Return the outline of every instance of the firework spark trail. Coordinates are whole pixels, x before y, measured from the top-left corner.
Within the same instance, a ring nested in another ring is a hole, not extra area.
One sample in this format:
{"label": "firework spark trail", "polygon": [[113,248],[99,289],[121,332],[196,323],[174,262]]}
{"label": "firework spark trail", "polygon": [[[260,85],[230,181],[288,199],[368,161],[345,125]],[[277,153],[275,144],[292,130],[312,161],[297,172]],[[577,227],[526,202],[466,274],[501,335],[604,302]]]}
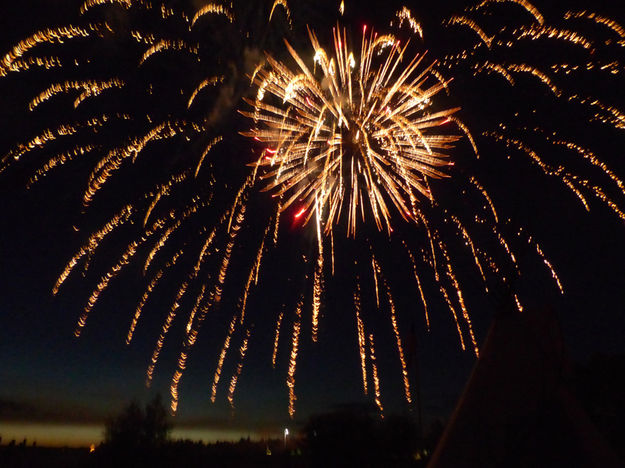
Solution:
{"label": "firework spark trail", "polygon": [[[453,269],[451,259],[444,243],[438,237],[438,233],[435,232],[440,250],[445,258],[446,273],[456,292],[458,302],[461,308],[463,317],[468,328],[469,335],[471,340],[476,357],[479,357],[479,351],[473,328],[471,319],[464,301],[462,290]],[[455,310],[452,310],[454,315],[454,319],[458,322]],[[445,292],[446,300],[450,302],[446,294]],[[457,323],[458,330],[460,330],[459,323]]]}
{"label": "firework spark trail", "polygon": [[509,72],[520,73],[527,73],[535,77],[539,80],[546,86],[547,86],[555,97],[562,97],[563,91],[555,85],[550,77],[545,73],[539,69],[533,66],[526,64],[522,63],[520,64],[511,64],[507,65],[507,69]]}
{"label": "firework spark trail", "polygon": [[593,108],[598,108],[601,113],[597,112],[589,121],[598,121],[618,129],[625,129],[625,114],[616,107],[607,105],[595,98],[591,97],[585,97],[577,95],[571,95],[568,99],[569,101],[574,102]]}
{"label": "firework spark trail", "polygon": [[[545,135],[545,140],[556,146],[566,147],[567,149],[576,153],[592,165],[598,168],[616,184],[620,190],[621,194],[625,195],[625,184],[622,179],[613,172],[594,152],[587,148],[585,148],[575,142],[564,139],[558,139],[555,131],[553,135],[555,138]],[[540,129],[535,129],[535,131],[544,134],[544,132]]]}
{"label": "firework spark trail", "polygon": [[320,221],[321,215],[320,216],[319,202],[316,205],[316,226],[318,250],[317,261],[315,269],[313,287],[313,300],[312,323],[312,341],[317,343],[318,337],[319,313],[321,305],[321,297],[323,289],[323,260],[324,256],[323,251],[323,241],[321,233]]}
{"label": "firework spark trail", "polygon": [[216,229],[215,227],[207,237],[198,256],[198,259],[193,269],[193,278],[197,277],[200,271],[202,265],[205,260],[209,247],[213,244],[215,237]]}
{"label": "firework spark trail", "polygon": [[[77,157],[83,157],[99,148],[93,145],[86,145],[84,146],[77,146],[70,150],[56,155],[49,159],[43,166],[36,170],[26,184],[26,189],[30,189],[36,183],[45,177],[47,173],[56,167],[61,166],[73,160]],[[2,172],[2,168],[0,168],[0,172]]]}
{"label": "firework spark trail", "polygon": [[199,160],[195,170],[194,177],[197,178],[200,170],[205,158],[214,146],[224,140],[222,136],[219,136],[215,138],[207,145]]}
{"label": "firework spark trail", "polygon": [[494,219],[495,224],[498,224],[499,222],[496,209],[494,204],[490,196],[486,190],[474,176],[471,176],[469,180],[472,185],[478,190],[486,201],[489,207]]}
{"label": "firework spark trail", "polygon": [[499,231],[494,226],[493,231],[496,235],[499,242],[502,247],[506,252],[510,259],[518,275],[520,275],[520,271],[515,254],[510,247],[508,242]]}
{"label": "firework spark trail", "polygon": [[550,271],[553,278],[561,294],[564,294],[564,290],[560,280],[551,262],[547,259],[539,245],[538,242],[534,241],[534,245],[538,254],[545,264]]}
{"label": "firework spark trail", "polygon": [[526,0],[483,0],[482,2],[474,6],[466,8],[465,11],[477,11],[485,7],[490,3],[514,3],[519,5],[525,9],[529,14],[531,14],[540,25],[544,25],[544,17],[540,12],[533,4]]}
{"label": "firework spark trail", "polygon": [[170,408],[172,413],[175,414],[177,410],[178,404],[179,399],[178,388],[183,372],[186,367],[186,362],[188,357],[188,353],[182,352],[180,357],[178,361],[178,367],[174,373],[170,386],[170,393],[171,399]]}
{"label": "firework spark trail", "polygon": [[188,338],[190,334],[193,327],[195,317],[205,296],[206,288],[206,284],[203,284],[199,293],[196,298],[195,303],[190,313],[185,329],[186,337]]}
{"label": "firework spark trail", "polygon": [[496,141],[505,143],[507,147],[512,147],[528,156],[531,161],[540,168],[545,175],[557,178],[573,192],[577,196],[584,206],[587,211],[589,211],[588,203],[578,187],[575,185],[574,181],[581,183],[578,177],[566,171],[564,166],[552,167],[544,162],[538,153],[523,142],[517,139],[507,137],[499,132],[485,132],[484,136],[492,137]]}
{"label": "firework spark trail", "polygon": [[86,98],[93,97],[100,95],[105,90],[116,88],[121,88],[125,86],[125,82],[117,78],[113,78],[107,81],[96,81],[92,80],[82,81],[66,81],[62,83],[53,84],[43,91],[28,104],[28,109],[33,112],[38,106],[55,96],[62,93],[68,93],[71,91],[80,91],[79,95],[74,102],[74,108],[77,108]]}
{"label": "firework spark trail", "polygon": [[[508,145],[512,144],[518,149],[524,152],[537,164],[538,164],[546,175],[559,177],[561,181],[571,189],[580,200],[588,212],[590,209],[586,199],[579,188],[574,184],[576,183],[587,189],[596,197],[613,211],[616,215],[625,221],[625,213],[611,198],[607,196],[602,188],[592,184],[587,180],[566,172],[563,167],[552,168],[544,163],[536,152],[529,148],[518,140],[504,138],[501,134],[493,133],[494,138],[499,141],[505,141]],[[555,145],[559,145],[576,152],[593,165],[599,168],[619,187],[621,194],[625,195],[625,186],[620,178],[615,175],[595,154],[574,143],[565,141],[556,141],[546,136],[546,140]]]}
{"label": "firework spark trail", "polygon": [[278,203],[276,211],[274,228],[273,235],[273,245],[276,246],[278,241],[279,228],[280,224],[281,202],[282,201],[278,202]]}
{"label": "firework spark trail", "polygon": [[[11,72],[17,72],[29,67],[27,65],[23,68],[19,65],[25,63],[20,61],[23,56],[38,45],[45,44],[63,43],[64,41],[82,37],[83,38],[90,36],[93,33],[99,33],[102,29],[109,28],[107,24],[101,25],[92,24],[85,28],[72,25],[56,28],[45,29],[37,32],[15,45],[10,52],[0,59],[0,77],[4,77]],[[45,61],[42,65],[48,68]]]}
{"label": "firework spark trail", "polygon": [[124,147],[113,150],[106,155],[96,166],[89,177],[87,188],[83,196],[83,203],[84,207],[89,206],[95,195],[104,185],[112,175],[115,172],[119,170],[125,159],[132,158],[133,163],[148,144],[153,141],[172,138],[179,134],[180,130],[175,123],[169,122],[164,122],[151,129],[142,137],[135,138]]}
{"label": "firework spark trail", "polygon": [[[229,263],[232,250],[237,235],[244,218],[245,204],[240,209],[230,233],[230,239],[222,260],[222,264],[219,273],[218,281],[214,286],[207,302],[200,307],[205,292],[203,288],[197,299],[188,321],[186,329],[186,338],[178,362],[178,367],[173,376],[171,386],[171,410],[175,414],[178,404],[178,388],[180,380],[186,367],[186,361],[190,350],[195,343],[199,328],[210,308],[220,302],[222,289]],[[180,287],[177,298],[169,313],[153,354],[151,363],[148,369],[146,383],[149,387],[152,380],[154,369],[158,360],[165,337],[175,317],[175,311],[179,306],[178,302],[189,286],[186,281]],[[212,241],[214,233],[211,232],[199,256],[196,266],[190,275],[190,278],[195,278],[202,262],[206,249]],[[226,213],[219,224],[223,224],[227,217]],[[233,211],[238,202],[234,202]],[[200,314],[196,315],[199,308]],[[193,327],[196,316],[195,326]]]}
{"label": "firework spark trail", "polygon": [[116,4],[120,5],[126,9],[128,9],[133,5],[133,0],[86,0],[81,6],[79,10],[81,15],[84,15],[86,12],[94,7],[109,4]]}
{"label": "firework spark trail", "polygon": [[423,306],[424,306],[424,312],[427,330],[430,331],[430,322],[427,303],[423,290],[421,282],[417,269],[416,262],[414,256],[412,252],[408,247],[405,241],[403,239],[402,243],[410,259],[414,275],[417,285]]}
{"label": "firework spark trail", "polygon": [[[517,40],[527,39],[534,40],[545,38],[564,41],[583,48],[587,50],[592,50],[594,46],[591,40],[574,31],[548,26],[541,26],[537,27],[520,27],[512,33]],[[497,45],[505,47],[507,44],[502,42]]]}
{"label": "firework spark trail", "polygon": [[147,273],[149,267],[158,253],[164,246],[170,237],[172,233],[176,232],[182,225],[184,221],[197,212],[202,206],[206,206],[208,202],[199,203],[199,199],[192,200],[192,205],[178,215],[172,210],[169,214],[169,218],[176,221],[173,225],[166,229],[159,239],[157,240],[146,258],[143,269],[143,274]]}
{"label": "firework spark trail", "polygon": [[389,304],[391,321],[392,326],[396,341],[401,367],[404,390],[406,401],[410,404],[412,401],[409,379],[406,362],[404,355],[403,347],[398,325],[394,301],[393,300],[390,289],[385,279],[384,284],[386,291]]}
{"label": "firework spark trail", "polygon": [[443,284],[439,282],[439,288],[440,292],[448,306],[452,314],[454,322],[456,326],[460,342],[461,349],[464,351],[466,348],[463,332],[462,332],[458,318],[458,315],[454,306],[450,298],[447,289],[443,285]]}
{"label": "firework spark trail", "polygon": [[375,261],[375,257],[372,252],[371,256],[371,260],[372,274],[374,281],[374,286],[376,301],[376,307],[378,308],[380,307],[379,294],[378,279],[378,275],[381,273],[380,268],[376,260]]}
{"label": "firework spark trail", "polygon": [[576,72],[584,71],[589,72],[593,71],[606,72],[612,75],[618,75],[622,73],[621,64],[617,61],[612,61],[608,63],[603,63],[587,62],[581,65],[577,65],[565,63],[554,64],[549,68],[556,73],[563,73],[567,75]]}
{"label": "firework spark trail", "polygon": [[236,328],[237,315],[234,315],[230,323],[226,337],[220,353],[217,365],[214,376],[211,390],[211,394],[210,399],[213,404],[216,400],[216,395],[222,371],[223,366],[228,350],[230,346],[230,342],[233,334]]}
{"label": "firework spark trail", "polygon": [[170,194],[171,190],[174,185],[180,184],[186,180],[188,176],[188,172],[184,172],[180,174],[174,175],[169,179],[167,183],[163,184],[159,187],[155,193],[153,192],[146,194],[146,198],[153,198],[149,206],[146,211],[145,216],[143,220],[143,227],[145,228],[153,211],[157,205],[162,199]]}
{"label": "firework spark trail", "polygon": [[292,26],[291,12],[288,6],[287,1],[288,0],[275,0],[272,6],[272,8],[269,16],[269,20],[270,22],[272,18],[275,10],[279,5],[283,8],[286,15],[289,26],[293,27]]}
{"label": "firework spark trail", "polygon": [[401,28],[405,21],[416,36],[417,34],[422,40],[424,35],[421,25],[417,20],[413,18],[411,11],[404,5],[401,10],[397,12],[395,16],[399,19],[399,28]]}
{"label": "firework spark trail", "polygon": [[276,322],[275,330],[274,335],[274,339],[272,357],[272,368],[275,369],[279,343],[280,331],[284,315],[284,311],[281,311]]}
{"label": "firework spark trail", "polygon": [[[3,156],[1,162],[0,173],[7,169],[9,164],[19,161],[22,156],[36,149],[42,149],[52,142],[60,138],[73,136],[79,133],[83,129],[88,129],[95,133],[108,122],[111,118],[108,114],[103,114],[97,117],[94,117],[86,121],[75,123],[69,123],[60,125],[54,128],[49,128],[33,138],[26,143],[17,144],[14,149],[10,150],[7,154]],[[124,114],[116,114],[115,119],[128,119],[129,117]]]}
{"label": "firework spark trail", "polygon": [[147,381],[151,383],[153,376],[154,370],[164,343],[167,334],[176,316],[176,312],[180,306],[180,302],[182,298],[186,293],[188,288],[188,282],[183,282],[179,289],[173,303],[163,324],[161,332],[152,355],[151,362],[147,371]]}
{"label": "firework spark trail", "polygon": [[60,288],[74,268],[83,257],[87,255],[91,255],[97,248],[101,241],[110,234],[117,228],[130,220],[133,210],[132,205],[126,205],[122,211],[109,220],[106,225],[99,230],[91,234],[87,242],[70,260],[58,278],[52,290],[53,295],[57,294]]}
{"label": "firework spark trail", "polygon": [[216,86],[224,82],[224,76],[216,76],[204,80],[200,83],[192,93],[187,105],[187,109],[190,109],[194,102],[198,94],[204,89],[209,86]]}
{"label": "firework spark trail", "polygon": [[[451,218],[458,228],[462,235],[466,243],[467,243],[471,250],[474,261],[479,272],[483,282],[485,286],[486,292],[488,292],[488,287],[485,274],[476,249],[473,241],[469,233],[465,227],[458,218],[453,214]],[[500,235],[500,239],[504,242],[506,241]],[[413,264],[414,266],[414,259]]]}
{"label": "firework spark trail", "polygon": [[188,44],[181,40],[172,41],[168,40],[160,40],[146,50],[139,63],[140,66],[144,64],[148,59],[156,54],[166,51],[174,50],[175,51],[185,51],[191,54],[196,55],[199,53],[198,48],[190,46]]}
{"label": "firework spark trail", "polygon": [[593,21],[606,27],[610,29],[616,33],[620,38],[625,38],[625,29],[619,23],[612,19],[593,12],[589,12],[585,10],[576,12],[570,11],[566,12],[564,16],[565,20],[575,19],[579,19],[581,18]]}
{"label": "firework spark trail", "polygon": [[543,251],[538,242],[532,236],[525,233],[521,227],[517,233],[517,237],[521,238],[524,237],[526,242],[530,245],[534,247],[539,257],[542,261],[547,267],[560,293],[560,294],[564,294],[564,290],[562,284],[558,275],[555,269],[552,264],[546,256]]}
{"label": "firework spark trail", "polygon": [[368,393],[368,385],[366,365],[366,339],[364,325],[361,316],[361,289],[359,280],[357,277],[356,284],[356,289],[354,293],[354,307],[356,319],[358,342],[362,376],[363,382],[363,391],[365,395]]}
{"label": "firework spark trail", "polygon": [[249,337],[250,339],[251,330],[247,329],[245,338],[239,350],[239,362],[237,366],[236,370],[231,379],[227,398],[232,408],[234,408],[234,395],[236,388],[237,383],[241,373],[244,363],[244,361],[248,347]]}
{"label": "firework spark trail", "polygon": [[231,23],[234,21],[234,17],[231,11],[222,5],[220,5],[213,3],[209,3],[197,11],[193,17],[190,27],[193,28],[199,19],[206,15],[211,14],[216,14],[225,16]]}
{"label": "firework spark trail", "polygon": [[455,15],[450,18],[448,24],[451,25],[461,25],[466,26],[475,32],[486,45],[490,50],[494,36],[488,36],[480,26],[473,20],[465,16]]}
{"label": "firework spark trail", "polygon": [[161,279],[163,275],[163,270],[159,270],[154,276],[148,285],[136,308],[127,336],[126,340],[126,344],[129,345],[132,340],[135,330],[141,315],[144,307],[153,291],[158,284]]}
{"label": "firework spark trail", "polygon": [[476,75],[483,72],[490,73],[497,73],[503,77],[511,86],[515,86],[515,81],[511,74],[506,69],[503,65],[486,61],[486,62],[479,64],[474,65],[474,69],[475,71],[474,76],[478,76]]}
{"label": "firework spark trail", "polygon": [[458,127],[464,134],[469,141],[475,155],[477,159],[480,159],[479,151],[478,150],[477,145],[468,127],[464,123],[454,116],[453,115],[448,117],[449,120],[455,123]]}
{"label": "firework spark trail", "polygon": [[369,339],[369,343],[370,359],[372,370],[372,379],[374,384],[374,388],[375,402],[377,406],[380,413],[381,418],[384,418],[383,412],[383,408],[381,400],[380,384],[380,380],[378,374],[377,360],[376,360],[374,340],[374,336],[371,332],[368,337]]}
{"label": "firework spark trail", "polygon": [[295,376],[299,343],[299,339],[301,328],[301,323],[303,302],[303,298],[300,298],[296,308],[291,341],[291,350],[286,384],[287,384],[289,395],[289,403],[288,408],[289,416],[293,418],[295,411],[295,403],[296,399],[295,390]]}
{"label": "firework spark trail", "polygon": [[86,324],[87,319],[89,314],[96,304],[101,294],[109,285],[110,281],[116,277],[121,271],[125,267],[129,264],[136,253],[139,246],[147,241],[148,237],[153,233],[149,231],[139,239],[130,243],[119,260],[100,280],[98,284],[91,294],[78,321],[74,334],[77,337],[79,337]]}
{"label": "firework spark trail", "polygon": [[[237,197],[231,209],[235,211],[239,208],[234,220],[234,224],[228,226],[229,240],[222,258],[222,261],[217,280],[213,286],[208,298],[205,302],[199,309],[199,314],[192,313],[196,316],[195,324],[187,332],[178,362],[178,367],[172,379],[171,389],[171,409],[174,414],[177,409],[177,390],[181,378],[186,367],[186,360],[191,348],[195,345],[201,324],[202,324],[209,310],[221,302],[223,287],[226,277],[236,239],[245,218],[246,204],[239,205],[239,198]],[[226,212],[219,223],[222,226],[230,213]],[[148,373],[148,384],[152,377]]]}
{"label": "firework spark trail", "polygon": [[[431,259],[431,268],[440,291],[452,314],[457,330],[462,350],[466,349],[464,340],[464,336],[460,327],[460,323],[458,319],[458,315],[449,296],[448,292],[441,280],[436,259],[435,240],[441,249],[445,258],[448,259],[444,246],[440,240],[436,231],[432,231],[426,218],[421,212],[418,212],[420,220],[422,221],[425,226],[430,245]],[[450,268],[449,261],[447,263],[448,270]]]}

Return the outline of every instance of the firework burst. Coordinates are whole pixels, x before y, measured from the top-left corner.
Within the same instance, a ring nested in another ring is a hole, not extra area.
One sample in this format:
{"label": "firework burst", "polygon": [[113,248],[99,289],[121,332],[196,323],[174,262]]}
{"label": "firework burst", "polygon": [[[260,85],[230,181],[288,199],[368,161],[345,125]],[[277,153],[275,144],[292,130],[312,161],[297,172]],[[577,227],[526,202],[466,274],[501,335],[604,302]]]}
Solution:
{"label": "firework burst", "polygon": [[[432,198],[425,179],[446,177],[444,168],[452,164],[447,153],[459,136],[443,133],[441,126],[449,122],[456,109],[432,111],[433,99],[448,83],[436,80],[430,72],[433,65],[420,68],[424,57],[404,58],[408,45],[403,46],[392,36],[379,36],[372,31],[368,35],[365,28],[360,55],[356,57],[349,48],[346,30],[334,29],[334,57],[329,57],[313,32],[309,32],[314,51],[314,64],[322,71],[318,79],[290,44],[286,46],[300,69],[296,72],[269,56],[267,60],[269,66],[258,71],[253,78],[258,90],[253,113],[242,113],[254,121],[257,128],[243,134],[267,145],[257,164],[267,182],[265,189],[284,199],[280,210],[286,210],[296,201],[306,213],[305,223],[315,214],[325,233],[341,220],[341,214],[346,215],[349,234],[355,237],[358,216],[371,217],[380,230],[384,224],[390,235],[392,215],[388,205],[394,205],[401,217],[408,221],[416,208],[417,196]],[[266,103],[265,94],[276,96],[279,107]],[[384,49],[388,51],[385,58],[380,57]]]}
{"label": "firework burst", "polygon": [[[224,330],[223,344],[216,354],[210,399],[215,402],[221,382],[229,382],[226,398],[233,407],[246,358],[253,350],[256,323],[267,322],[254,296],[265,269],[284,248],[285,217],[294,219],[304,247],[290,259],[291,266],[271,273],[285,284],[293,272],[304,286],[284,296],[282,309],[276,314],[271,365],[284,353],[290,416],[295,413],[297,363],[307,331],[315,342],[323,330],[324,295],[333,279],[348,284],[363,385],[382,413],[381,332],[368,310],[382,309],[388,313],[387,326],[399,363],[396,369],[408,405],[413,400],[402,326],[408,320],[401,312],[394,277],[403,272],[413,280],[411,303],[421,305],[428,330],[434,310],[449,309],[462,348],[480,354],[464,285],[475,276],[486,293],[502,287],[510,291],[510,305],[523,312],[523,295],[515,289],[528,247],[543,264],[557,291],[564,292],[562,281],[534,235],[505,216],[482,175],[508,155],[558,183],[589,211],[593,198],[624,220],[625,183],[590,145],[549,116],[557,112],[590,126],[593,135],[625,129],[625,114],[614,105],[577,87],[571,78],[583,74],[621,80],[625,31],[615,20],[591,11],[567,11],[551,19],[526,0],[486,0],[441,20],[435,34],[448,40],[429,43],[428,30],[406,6],[398,10],[382,35],[364,26],[360,42],[338,25],[326,43],[303,25],[285,0],[262,5],[263,23],[253,26],[258,13],[243,5],[208,2],[188,8],[139,0],[87,0],[79,8],[81,20],[75,24],[40,30],[19,42],[0,59],[0,77],[40,72],[49,77],[45,88],[34,90],[25,106],[36,121],[46,121],[41,130],[12,145],[2,159],[1,172],[31,160],[36,164],[26,185],[34,186],[59,167],[73,163],[92,167],[83,182],[79,248],[67,263],[53,289],[55,295],[75,271],[91,274],[93,259],[102,247],[123,244],[107,268],[93,272],[95,285],[79,317],[75,335],[80,335],[103,294],[128,266],[139,264],[146,281],[124,337],[130,344],[155,291],[168,282],[176,285],[148,366],[146,382],[151,383],[165,342],[175,322],[184,321],[181,349],[171,383],[172,412],[178,408],[180,382],[204,321],[213,316]],[[351,4],[340,1],[333,11],[343,22]],[[515,24],[500,20],[500,11],[516,11]],[[229,353],[237,355],[230,379],[225,374]],[[593,36],[578,31],[590,23]],[[279,353],[288,339],[291,351]],[[236,130],[248,137],[243,144]]]}

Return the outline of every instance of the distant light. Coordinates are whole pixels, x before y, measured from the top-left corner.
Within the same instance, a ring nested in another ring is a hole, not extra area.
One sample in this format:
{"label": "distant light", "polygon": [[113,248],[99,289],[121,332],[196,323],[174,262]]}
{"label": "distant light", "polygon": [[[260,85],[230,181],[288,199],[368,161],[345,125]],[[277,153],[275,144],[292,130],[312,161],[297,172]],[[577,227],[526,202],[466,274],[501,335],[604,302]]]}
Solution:
{"label": "distant light", "polygon": [[289,431],[287,427],[286,429],[285,427],[284,432],[285,437],[289,435]]}
{"label": "distant light", "polygon": [[90,446],[89,453],[91,453],[95,452],[95,444],[91,444]]}

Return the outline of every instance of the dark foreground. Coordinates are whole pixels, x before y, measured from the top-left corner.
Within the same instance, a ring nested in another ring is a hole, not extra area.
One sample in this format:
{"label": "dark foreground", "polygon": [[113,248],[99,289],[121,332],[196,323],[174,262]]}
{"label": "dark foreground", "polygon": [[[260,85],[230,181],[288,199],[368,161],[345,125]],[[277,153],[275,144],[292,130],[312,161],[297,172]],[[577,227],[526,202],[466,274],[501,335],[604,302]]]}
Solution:
{"label": "dark foreground", "polygon": [[106,446],[97,447],[93,452],[86,448],[53,448],[30,446],[0,446],[0,467],[6,468],[37,467],[55,468],[94,467],[216,467],[321,467],[344,466],[382,467],[425,467],[425,461],[420,453],[410,454],[384,453],[372,454],[366,447],[362,449],[363,456],[354,453],[336,452],[313,452],[296,444],[285,449],[282,441],[254,442],[243,440],[236,443],[219,443],[207,445],[202,443],[183,441],[172,442],[160,448],[147,451],[122,452],[108,450]]}

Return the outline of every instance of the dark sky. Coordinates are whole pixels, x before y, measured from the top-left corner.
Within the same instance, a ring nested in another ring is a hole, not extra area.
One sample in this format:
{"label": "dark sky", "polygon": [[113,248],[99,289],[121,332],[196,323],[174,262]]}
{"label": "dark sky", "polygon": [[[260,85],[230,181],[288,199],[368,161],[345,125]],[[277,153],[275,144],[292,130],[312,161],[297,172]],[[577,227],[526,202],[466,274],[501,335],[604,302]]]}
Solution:
{"label": "dark sky", "polygon": [[[154,296],[160,307],[149,308],[131,346],[124,343],[127,326],[145,284],[137,268],[118,278],[97,305],[80,340],[73,337],[75,323],[98,278],[93,276],[83,279],[77,273],[56,298],[50,292],[60,271],[84,238],[71,227],[81,219],[78,198],[85,183],[84,167],[75,170],[68,166],[28,192],[22,187],[28,163],[0,174],[0,436],[8,422],[99,424],[133,398],[145,400],[158,392],[168,397],[170,380],[179,351],[177,336],[166,344],[151,389],[144,388],[145,372],[165,312],[174,297],[164,292]],[[493,182],[494,192],[504,197],[505,213],[531,228],[560,274],[566,294],[561,298],[538,261],[529,259],[518,286],[530,307],[552,307],[557,313],[571,358],[581,362],[594,353],[624,353],[625,254],[623,221],[595,202],[588,214],[564,186],[529,172],[519,174],[512,185],[498,179],[497,165],[485,177]],[[286,373],[290,344],[282,341],[276,370],[271,368],[272,329],[289,286],[272,284],[273,273],[288,256],[288,249],[271,264],[251,305],[259,315],[252,336],[251,347],[237,389],[234,411],[224,398],[239,343],[236,339],[223,374],[218,402],[211,404],[209,398],[214,369],[231,313],[225,311],[205,324],[180,387],[181,401],[176,422],[178,426],[249,432],[277,431],[288,423]],[[297,402],[296,424],[314,412],[327,411],[337,404],[373,402],[362,394],[353,313],[336,292],[352,280],[338,276],[327,294],[319,342],[313,346],[306,328],[302,335],[296,382]],[[470,351],[461,352],[452,321],[442,303],[432,305],[432,331],[426,332],[414,288],[398,294],[398,306],[403,306],[404,340],[415,324],[422,405],[427,420],[448,415],[475,361]],[[58,24],[76,16],[66,2],[24,1],[0,6],[0,44],[3,54],[10,45],[42,25]],[[2,153],[37,126],[24,111],[17,110],[24,97],[33,95],[51,80],[36,73],[0,79],[0,96],[5,104],[0,114]],[[577,133],[581,142],[589,142],[617,173],[625,175],[622,132],[595,132],[593,125],[575,127],[564,110],[544,118],[560,120],[569,132]],[[405,410],[392,335],[386,330],[378,343],[383,402],[388,413]],[[467,296],[479,342],[483,339],[498,307],[497,300],[483,297],[469,286]],[[362,9],[348,18],[354,24],[383,22],[378,19],[390,6],[360,4]],[[465,3],[439,2],[422,13],[426,23]],[[625,22],[625,12],[606,2],[591,6]],[[618,89],[602,89],[602,97],[624,107]],[[548,13],[586,4],[579,1],[560,5],[550,3]],[[319,10],[302,7],[306,17],[321,22]],[[286,228],[288,239],[300,238],[297,226]],[[602,86],[591,77],[584,84],[593,90]],[[118,252],[112,248],[99,254],[105,258]],[[290,334],[290,321],[285,321],[284,335]],[[623,83],[618,77],[608,84]],[[416,17],[420,7],[413,5]],[[346,2],[348,10],[355,2]]]}

